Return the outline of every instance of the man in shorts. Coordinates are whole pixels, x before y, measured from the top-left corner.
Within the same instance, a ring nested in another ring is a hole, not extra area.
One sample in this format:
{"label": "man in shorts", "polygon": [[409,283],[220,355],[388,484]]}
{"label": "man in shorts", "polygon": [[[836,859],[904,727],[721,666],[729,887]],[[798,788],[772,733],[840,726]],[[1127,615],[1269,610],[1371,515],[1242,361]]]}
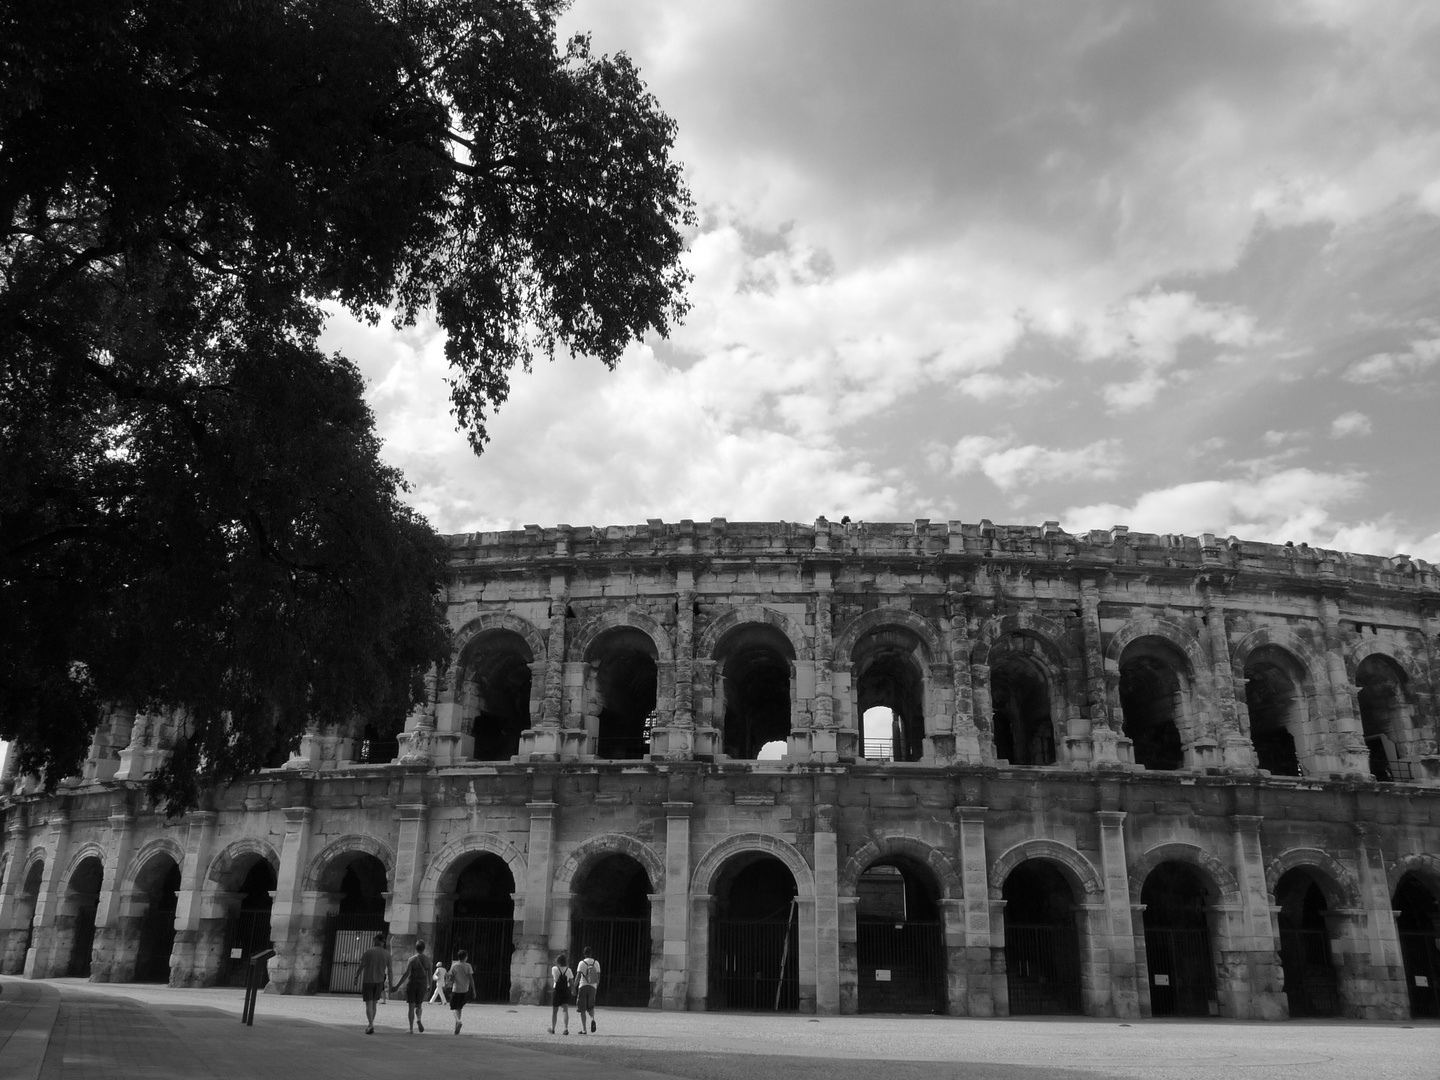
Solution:
{"label": "man in shorts", "polygon": [[581,1034],[586,1032],[586,1014],[590,1015],[589,1032],[596,1032],[595,1011],[595,999],[601,972],[599,963],[593,957],[591,947],[587,946],[583,948],[584,957],[576,966],[578,989],[576,1002]]}
{"label": "man in shorts", "polygon": [[357,980],[360,985],[367,1021],[366,1034],[374,1034],[374,1021],[382,990],[390,984],[392,973],[391,957],[385,946],[385,934],[375,934],[373,945],[362,954],[357,972]]}

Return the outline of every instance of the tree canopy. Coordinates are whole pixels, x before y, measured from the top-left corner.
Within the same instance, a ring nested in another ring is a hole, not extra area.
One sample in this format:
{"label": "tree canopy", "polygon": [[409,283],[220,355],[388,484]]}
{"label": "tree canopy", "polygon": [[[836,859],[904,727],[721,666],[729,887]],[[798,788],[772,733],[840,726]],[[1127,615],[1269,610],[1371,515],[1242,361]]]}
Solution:
{"label": "tree canopy", "polygon": [[614,364],[631,341],[667,330],[686,313],[683,231],[694,219],[673,146],[674,129],[625,56],[594,56],[585,38],[556,42],[556,0],[0,0],[0,737],[16,742],[21,767],[54,782],[78,771],[104,703],[177,711],[184,724],[154,791],[176,809],[194,804],[205,784],[249,773],[292,744],[308,722],[397,724],[421,692],[419,674],[449,651],[440,603],[448,571],[445,542],[403,502],[403,477],[384,464],[356,367],[317,347],[327,300],[368,319],[434,317],[446,333],[455,419],[479,452],[488,409],[506,400],[511,372],[561,348]]}

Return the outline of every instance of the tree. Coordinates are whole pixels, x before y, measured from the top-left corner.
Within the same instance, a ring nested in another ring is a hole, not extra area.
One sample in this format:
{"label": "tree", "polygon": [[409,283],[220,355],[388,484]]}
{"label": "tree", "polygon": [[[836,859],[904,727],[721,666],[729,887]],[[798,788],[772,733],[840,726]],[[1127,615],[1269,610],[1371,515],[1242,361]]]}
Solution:
{"label": "tree", "polygon": [[506,400],[511,370],[563,348],[614,364],[630,342],[667,329],[686,312],[683,231],[694,219],[673,148],[674,129],[625,57],[593,56],[586,38],[556,44],[556,0],[77,0],[64,4],[0,0],[0,663],[0,733],[50,785],[78,770],[105,701],[179,711],[182,731],[153,791],[179,810],[194,804],[205,785],[246,774],[291,744],[308,722],[397,724],[420,692],[418,674],[449,650],[440,603],[448,566],[444,541],[402,501],[403,478],[383,464],[357,370],[316,347],[326,300],[374,321],[389,311],[400,325],[432,310],[447,334],[454,416],[479,453],[488,409]]}

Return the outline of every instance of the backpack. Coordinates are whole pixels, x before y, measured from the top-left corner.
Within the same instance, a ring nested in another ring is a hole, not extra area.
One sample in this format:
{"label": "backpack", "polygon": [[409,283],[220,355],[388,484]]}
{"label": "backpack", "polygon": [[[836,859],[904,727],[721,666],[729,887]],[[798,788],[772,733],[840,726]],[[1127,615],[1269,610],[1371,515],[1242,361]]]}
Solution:
{"label": "backpack", "polygon": [[592,958],[586,958],[581,961],[577,971],[580,976],[581,982],[586,985],[592,985],[594,980],[594,970],[598,963]]}
{"label": "backpack", "polygon": [[568,994],[568,978],[566,969],[559,969],[556,979],[554,991],[557,998],[564,999]]}

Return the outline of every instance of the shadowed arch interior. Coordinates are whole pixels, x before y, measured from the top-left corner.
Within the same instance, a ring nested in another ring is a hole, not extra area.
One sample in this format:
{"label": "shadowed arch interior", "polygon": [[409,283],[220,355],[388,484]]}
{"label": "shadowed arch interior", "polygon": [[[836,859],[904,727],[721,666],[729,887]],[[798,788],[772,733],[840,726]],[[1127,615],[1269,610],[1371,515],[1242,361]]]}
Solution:
{"label": "shadowed arch interior", "polygon": [[485,761],[507,760],[519,752],[521,734],[531,725],[530,709],[533,651],[524,638],[513,630],[497,629],[480,633],[466,648],[458,697],[462,718],[462,729],[474,737],[474,759]]}
{"label": "shadowed arch interior", "polygon": [[517,889],[513,873],[503,858],[492,852],[478,852],[456,860],[440,878],[439,918],[433,950],[434,959],[449,964],[463,948],[475,972],[474,987],[475,1001],[510,1002],[512,989],[511,965],[515,947],[514,893]]}
{"label": "shadowed arch interior", "polygon": [[1303,867],[1294,867],[1281,876],[1274,891],[1280,940],[1280,953],[1286,994],[1291,1017],[1335,1017],[1340,1013],[1339,986],[1331,951],[1326,915],[1328,908],[1324,893],[1311,871]]}
{"label": "shadowed arch interior", "polygon": [[1158,638],[1141,638],[1126,647],[1120,661],[1119,692],[1125,736],[1132,740],[1134,760],[1145,769],[1174,770],[1184,765],[1180,726],[1183,715],[1184,660],[1169,644]]}
{"label": "shadowed arch interior", "polygon": [[95,922],[103,879],[103,864],[99,856],[92,855],[82,860],[72,874],[67,891],[67,908],[73,909],[66,917],[70,923],[71,944],[67,967],[68,976],[84,978],[90,976],[95,930]]}
{"label": "shadowed arch interior", "polygon": [[754,760],[766,743],[787,741],[790,733],[792,712],[794,649],[788,638],[777,628],[765,623],[749,623],[737,627],[726,633],[717,645],[716,658],[720,666],[724,696],[723,741],[724,753],[731,758]]}
{"label": "shadowed arch interior", "polygon": [[1006,971],[1011,1015],[1060,1014],[1079,1014],[1082,1010],[1080,954],[1075,911],[1076,900],[1069,881],[1055,864],[1043,859],[1030,859],[1015,867],[1003,883]]}
{"label": "shadowed arch interior", "polygon": [[181,869],[169,854],[159,853],[150,858],[136,876],[136,891],[144,896],[146,904],[141,920],[134,978],[138,982],[169,982],[170,960],[175,934],[174,923],[181,880]]}
{"label": "shadowed arch interior", "polygon": [[[230,918],[226,934],[227,941],[225,979],[232,986],[245,986],[248,975],[247,957],[271,947],[271,914],[277,881],[275,869],[266,858],[257,853],[251,853],[232,870],[232,879],[238,879],[234,887],[239,894],[239,905]],[[268,980],[262,972],[260,985],[264,986]],[[239,958],[233,958],[238,950]],[[264,965],[268,972],[268,960]]]}
{"label": "shadowed arch interior", "polygon": [[713,1009],[796,1010],[799,1003],[798,971],[797,886],[791,871],[778,858],[761,852],[744,852],[729,860],[718,875],[714,886],[715,916],[712,920],[709,965],[709,1007]]}
{"label": "shadowed arch interior", "polygon": [[872,863],[857,878],[856,945],[857,1006],[859,1012],[942,1013],[946,1012],[946,982],[947,960],[940,914],[940,886],[931,871],[906,855],[891,855]]}
{"label": "shadowed arch interior", "polygon": [[1303,670],[1289,654],[1274,646],[1261,646],[1247,656],[1244,672],[1246,702],[1258,767],[1275,775],[1292,776],[1302,775],[1296,741],[1303,737],[1306,711],[1302,687]]}
{"label": "shadowed arch interior", "polygon": [[1364,738],[1368,748],[1371,774],[1375,780],[1386,781],[1407,778],[1398,775],[1402,770],[1395,744],[1404,740],[1407,734],[1407,678],[1403,670],[1391,659],[1374,653],[1361,661],[1356,670],[1355,683]]}
{"label": "shadowed arch interior", "polygon": [[1041,766],[1054,764],[1056,760],[1055,736],[1051,712],[1051,691],[1046,674],[1032,658],[1021,656],[1000,658],[991,665],[990,680],[993,722],[992,727],[996,757],[1020,766]]}
{"label": "shadowed arch interior", "polygon": [[1393,901],[1409,995],[1411,1015],[1415,1018],[1440,1018],[1440,897],[1416,874],[1408,873],[1399,881]]}
{"label": "shadowed arch interior", "polygon": [[571,966],[580,962],[587,947],[600,966],[601,980],[596,1001],[613,1006],[646,1006],[651,1002],[652,965],[651,900],[652,884],[643,866],[631,856],[613,852],[591,862],[572,885]]}
{"label": "shadowed arch interior", "polygon": [[1145,879],[1141,893],[1153,1015],[1215,1015],[1215,964],[1209,931],[1208,908],[1213,901],[1209,889],[1196,868],[1182,862],[1166,861],[1156,866]]}
{"label": "shadowed arch interior", "polygon": [[889,708],[892,713],[893,761],[919,761],[924,751],[924,670],[920,658],[923,654],[923,644],[913,631],[901,626],[883,626],[867,633],[857,641],[852,652],[858,712],[854,722],[859,729],[865,712],[874,707]]}
{"label": "shadowed arch interior", "polygon": [[597,714],[597,753],[599,757],[614,759],[641,759],[648,753],[649,733],[654,724],[658,690],[658,655],[655,644],[644,631],[631,627],[617,627],[602,633],[587,649],[587,659],[594,671],[594,704]]}

